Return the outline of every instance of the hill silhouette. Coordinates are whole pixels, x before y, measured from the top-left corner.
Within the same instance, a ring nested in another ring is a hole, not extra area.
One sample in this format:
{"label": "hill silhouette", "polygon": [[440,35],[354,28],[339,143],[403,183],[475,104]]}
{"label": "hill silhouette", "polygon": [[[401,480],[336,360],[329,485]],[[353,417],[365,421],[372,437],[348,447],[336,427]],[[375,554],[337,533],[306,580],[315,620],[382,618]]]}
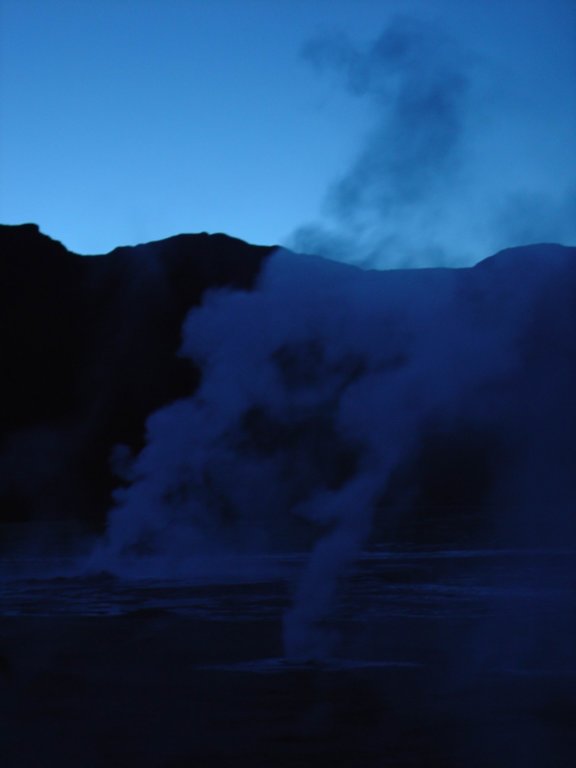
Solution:
{"label": "hill silhouette", "polygon": [[111,447],[120,442],[136,450],[143,445],[145,420],[152,411],[191,391],[198,381],[199,371],[190,361],[178,357],[183,319],[191,307],[199,304],[206,290],[223,286],[250,290],[271,248],[250,246],[239,240],[219,234],[182,235],[135,247],[120,247],[105,255],[86,257],[69,252],[62,244],[41,233],[35,224],[0,226],[0,342],[3,353],[3,393],[0,416],[2,521],[81,518],[101,524],[111,503],[111,491],[116,482],[110,467]]}
{"label": "hill silhouette", "polygon": [[[498,508],[507,507],[515,537],[521,529],[519,519],[540,520],[525,526],[527,540],[573,534],[576,488],[573,474],[576,376],[576,249],[551,244],[505,250],[472,268],[368,271],[271,247],[254,246],[222,234],[181,235],[96,256],[79,256],[29,225],[0,227],[0,270],[1,342],[4,376],[1,420],[0,491],[1,522],[69,520],[102,530],[111,507],[118,507],[109,524],[120,548],[140,547],[143,533],[137,525],[126,531],[123,520],[156,497],[153,530],[178,529],[183,503],[209,510],[211,533],[245,546],[247,529],[270,529],[263,546],[305,542],[343,517],[331,504],[371,509],[359,538],[401,536],[435,542],[490,535],[500,526]],[[556,524],[541,525],[540,511],[549,504],[559,511]]]}

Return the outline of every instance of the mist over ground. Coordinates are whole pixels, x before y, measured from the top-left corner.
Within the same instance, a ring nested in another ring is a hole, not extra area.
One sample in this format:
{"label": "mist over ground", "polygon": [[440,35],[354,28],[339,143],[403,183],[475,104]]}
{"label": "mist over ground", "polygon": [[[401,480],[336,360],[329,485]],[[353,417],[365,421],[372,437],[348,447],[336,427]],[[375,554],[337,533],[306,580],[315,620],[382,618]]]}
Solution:
{"label": "mist over ground", "polygon": [[2,77],[0,225],[0,765],[4,768],[383,768],[572,768],[576,763],[576,310],[576,7],[572,0],[418,0],[297,2],[153,0],[89,3],[72,0],[0,0]]}
{"label": "mist over ground", "polygon": [[[472,267],[376,271],[272,247],[255,247],[222,235],[185,235],[86,259],[29,226],[1,228],[3,343],[7,374],[2,422],[0,560],[3,611],[0,635],[0,710],[7,727],[0,740],[9,767],[42,760],[61,766],[122,764],[156,767],[234,762],[251,766],[321,764],[321,760],[376,767],[386,756],[414,765],[524,766],[571,765],[576,748],[568,728],[576,708],[575,517],[576,254],[573,247],[547,244],[508,249]],[[99,744],[87,759],[85,743]]]}
{"label": "mist over ground", "polygon": [[[251,553],[311,550],[292,612],[287,615],[286,653],[315,657],[330,653],[318,633],[337,603],[338,580],[344,576],[369,542],[396,540],[395,529],[422,504],[425,467],[444,452],[446,468],[437,483],[462,489],[445,506],[458,506],[447,540],[501,547],[563,546],[574,541],[576,489],[569,445],[575,421],[572,391],[576,382],[576,365],[572,353],[576,339],[574,250],[553,245],[506,251],[472,269],[372,272],[279,250],[270,257],[254,292],[212,291],[185,321],[181,352],[203,370],[199,389],[191,398],[178,400],[147,419],[147,444],[127,469],[128,488],[118,491],[109,522],[105,550],[96,558],[97,567],[124,569],[132,556],[141,568],[184,570],[196,553]],[[427,514],[442,516],[441,502],[429,491]],[[465,444],[475,446],[468,465],[455,457]],[[478,530],[466,530],[466,515],[482,518]]]}

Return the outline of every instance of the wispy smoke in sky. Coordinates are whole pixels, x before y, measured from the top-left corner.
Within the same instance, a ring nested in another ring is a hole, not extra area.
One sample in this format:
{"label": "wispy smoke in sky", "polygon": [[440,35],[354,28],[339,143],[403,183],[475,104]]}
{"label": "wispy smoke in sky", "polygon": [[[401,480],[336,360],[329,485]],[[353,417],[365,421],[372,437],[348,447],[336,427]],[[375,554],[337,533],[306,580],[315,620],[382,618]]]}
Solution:
{"label": "wispy smoke in sky", "polygon": [[341,257],[348,258],[360,246],[359,260],[367,262],[384,260],[394,263],[428,261],[433,250],[436,262],[442,255],[443,245],[434,230],[434,221],[446,215],[445,202],[451,188],[460,184],[464,166],[468,108],[470,103],[469,62],[453,43],[425,24],[405,17],[395,19],[366,50],[360,51],[344,38],[320,39],[309,42],[304,51],[305,57],[320,70],[332,69],[341,77],[350,93],[369,102],[374,112],[372,128],[352,165],[328,192],[326,206],[329,228],[313,225],[301,228],[295,235],[295,247],[323,253],[338,251]]}
{"label": "wispy smoke in sky", "polygon": [[[481,55],[469,51],[435,26],[406,16],[396,17],[370,45],[361,49],[342,35],[310,40],[302,54],[319,72],[336,74],[351,95],[366,102],[372,111],[372,126],[352,163],[327,191],[322,221],[301,227],[293,234],[292,247],[370,266],[412,266],[465,264],[488,256],[491,250],[528,241],[569,241],[576,237],[576,225],[560,188],[557,201],[546,192],[533,192],[528,157],[523,187],[509,187],[504,143],[514,141],[514,133],[507,133],[507,109],[514,110],[487,92],[483,73],[488,65]],[[496,125],[496,134],[504,128],[505,138],[495,145],[491,133]]]}

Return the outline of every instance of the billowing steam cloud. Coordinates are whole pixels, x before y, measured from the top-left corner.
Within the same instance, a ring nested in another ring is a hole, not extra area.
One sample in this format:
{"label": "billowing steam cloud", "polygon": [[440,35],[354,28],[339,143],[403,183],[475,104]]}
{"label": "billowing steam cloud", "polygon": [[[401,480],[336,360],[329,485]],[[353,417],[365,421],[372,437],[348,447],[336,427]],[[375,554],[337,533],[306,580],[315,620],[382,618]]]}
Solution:
{"label": "billowing steam cloud", "polygon": [[487,252],[530,242],[570,242],[576,238],[573,192],[559,187],[555,197],[533,185],[547,172],[530,170],[534,148],[526,147],[522,180],[507,177],[509,149],[524,140],[514,134],[517,118],[509,119],[514,109],[490,92],[489,67],[483,56],[467,49],[431,24],[408,17],[396,17],[370,45],[361,49],[343,36],[312,40],[303,53],[315,68],[335,73],[350,94],[365,101],[372,110],[372,125],[355,159],[329,189],[325,200],[324,221],[303,226],[295,232],[289,245],[295,249],[368,266],[387,267],[465,265],[476,262]]}
{"label": "billowing steam cloud", "polygon": [[[474,269],[365,272],[350,266],[278,251],[271,259],[258,289],[252,292],[216,291],[187,316],[182,353],[203,366],[202,384],[196,394],[159,411],[148,420],[148,443],[129,469],[130,486],[119,493],[110,520],[106,544],[95,557],[95,566],[118,570],[139,562],[145,572],[193,570],[204,554],[213,558],[233,552],[310,551],[291,610],[285,617],[285,653],[295,658],[318,658],[332,652],[331,619],[339,581],[371,535],[374,515],[392,521],[400,511],[383,503],[394,470],[413,461],[422,437],[438,426],[447,434],[480,427],[518,436],[526,453],[538,457],[537,436],[524,435],[516,403],[531,400],[530,377],[523,376],[534,349],[526,341],[545,304],[569,259],[569,249],[550,249],[540,263],[524,254],[525,266],[505,256]],[[516,281],[519,267],[524,277],[521,285]],[[505,491],[514,497],[513,485]]]}
{"label": "billowing steam cloud", "polygon": [[309,43],[305,50],[306,57],[320,69],[333,68],[343,78],[349,91],[357,97],[369,100],[374,110],[374,125],[353,165],[330,190],[325,208],[335,227],[328,230],[313,226],[303,228],[295,234],[296,247],[333,255],[336,248],[343,258],[353,260],[359,251],[364,261],[374,263],[383,257],[389,265],[437,263],[443,259],[441,229],[437,227],[439,216],[447,227],[446,204],[454,187],[462,185],[470,105],[470,64],[452,41],[424,23],[402,17],[395,19],[367,50],[360,52],[344,39],[319,40]]}

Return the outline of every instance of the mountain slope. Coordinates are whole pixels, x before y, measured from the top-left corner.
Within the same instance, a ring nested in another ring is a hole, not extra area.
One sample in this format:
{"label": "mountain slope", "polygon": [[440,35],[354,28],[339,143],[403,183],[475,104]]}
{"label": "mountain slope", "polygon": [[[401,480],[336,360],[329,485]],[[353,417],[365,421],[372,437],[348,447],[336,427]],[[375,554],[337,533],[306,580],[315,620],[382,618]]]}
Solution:
{"label": "mountain slope", "polygon": [[437,543],[494,539],[529,544],[568,540],[576,529],[575,433],[576,349],[576,249],[548,244],[505,250],[472,268],[370,271],[273,248],[255,247],[222,235],[184,235],[91,258],[72,254],[30,225],[0,228],[2,331],[5,378],[0,476],[3,521],[78,519],[100,528],[107,521],[113,552],[183,550],[217,540],[233,547],[301,547],[328,532],[339,547],[338,531],[346,533],[351,558],[361,542],[402,538]]}
{"label": "mountain slope", "polygon": [[0,438],[3,449],[0,467],[0,487],[3,520],[80,517],[102,522],[111,502],[110,491],[115,482],[108,463],[112,446],[120,442],[137,449],[143,442],[145,420],[149,413],[177,397],[190,392],[198,380],[198,370],[189,362],[177,357],[182,323],[189,308],[199,303],[205,290],[223,285],[246,290],[253,285],[262,264],[272,249],[252,246],[223,235],[185,235],[136,247],[119,248],[103,256],[83,257],[69,252],[59,243],[40,233],[36,225],[0,226],[0,342],[3,353],[3,397],[1,401]]}

